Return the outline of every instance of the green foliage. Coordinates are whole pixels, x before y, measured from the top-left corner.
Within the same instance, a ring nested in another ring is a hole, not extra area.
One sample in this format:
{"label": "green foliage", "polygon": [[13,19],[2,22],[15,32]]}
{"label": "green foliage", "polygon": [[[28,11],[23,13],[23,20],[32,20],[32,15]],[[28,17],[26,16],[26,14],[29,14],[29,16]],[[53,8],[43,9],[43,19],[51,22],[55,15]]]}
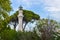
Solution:
{"label": "green foliage", "polygon": [[40,19],[40,16],[31,11],[25,10],[23,10],[24,20],[26,23],[29,22],[31,22],[31,20],[36,20]]}
{"label": "green foliage", "polygon": [[59,32],[55,32],[54,34],[53,32],[53,36],[52,40],[60,40],[60,33]]}
{"label": "green foliage", "polygon": [[[39,32],[37,34],[40,35],[41,40],[55,40],[57,35],[58,35],[58,33],[56,33],[57,32],[56,29],[58,25],[57,25],[57,22],[53,20],[49,20],[49,19],[41,19],[37,22],[37,31]],[[57,38],[59,38],[59,36]],[[57,34],[55,35],[55,34]],[[60,35],[60,34],[59,35]]]}
{"label": "green foliage", "polygon": [[8,12],[10,12],[12,10],[10,0],[0,0],[0,17],[1,15],[3,19],[4,17],[4,19],[8,17],[9,17]]}
{"label": "green foliage", "polygon": [[37,36],[38,35],[32,32],[18,32],[18,36],[17,34],[18,38],[18,40],[39,40],[39,37]]}
{"label": "green foliage", "polygon": [[40,40],[40,39],[37,35],[36,33],[32,32],[17,32],[13,30],[5,30],[1,32],[0,35],[0,40]]}
{"label": "green foliage", "polygon": [[0,32],[6,29],[10,29],[9,25],[8,24],[8,20],[10,19],[5,20],[7,19],[3,20],[0,20]]}
{"label": "green foliage", "polygon": [[11,9],[11,4],[10,0],[0,0],[0,10],[3,10],[7,12],[10,12],[12,8]]}
{"label": "green foliage", "polygon": [[[27,10],[23,10],[23,15],[24,15],[23,19],[23,23],[25,23],[25,25],[23,29],[25,29],[26,25],[30,22],[32,23],[33,22],[36,20],[40,19],[40,16],[31,11]],[[13,22],[18,23],[18,16],[17,18],[18,14],[18,10],[17,12],[10,16],[10,23],[12,21]],[[32,20],[33,20],[33,21],[32,22]]]}
{"label": "green foliage", "polygon": [[13,30],[5,30],[1,32],[0,35],[1,39],[0,40],[15,40],[16,36],[16,34],[17,32]]}
{"label": "green foliage", "polygon": [[[24,20],[27,24],[27,22],[31,22],[32,20],[36,20],[40,19],[40,16],[31,11],[25,10],[23,10],[23,16],[24,14],[23,22]],[[11,20],[14,19],[12,20],[17,20],[18,12],[18,11],[11,16]]]}
{"label": "green foliage", "polygon": [[10,0],[0,0],[0,32],[5,29],[7,28],[7,26],[9,19],[8,20],[9,17],[8,12],[10,12],[12,10],[11,5],[11,4]]}

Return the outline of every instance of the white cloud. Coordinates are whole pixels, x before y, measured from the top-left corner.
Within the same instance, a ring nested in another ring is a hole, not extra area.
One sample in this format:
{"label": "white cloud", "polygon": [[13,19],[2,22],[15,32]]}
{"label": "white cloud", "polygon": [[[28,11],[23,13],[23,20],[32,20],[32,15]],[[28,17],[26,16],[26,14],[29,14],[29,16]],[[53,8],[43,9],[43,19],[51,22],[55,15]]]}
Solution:
{"label": "white cloud", "polygon": [[44,0],[44,3],[49,6],[58,7],[60,7],[60,0]]}
{"label": "white cloud", "polygon": [[44,0],[45,8],[43,8],[51,14],[49,15],[53,17],[57,20],[60,20],[60,0]]}
{"label": "white cloud", "polygon": [[55,20],[60,21],[60,13],[58,13],[58,12],[54,13],[53,12],[49,15],[55,19]]}
{"label": "white cloud", "polygon": [[49,11],[60,11],[60,0],[44,0],[44,4],[47,6],[45,8]]}
{"label": "white cloud", "polygon": [[45,7],[45,10],[49,11],[53,12],[51,11],[57,12],[55,11],[60,11],[60,8],[54,7]]}
{"label": "white cloud", "polygon": [[57,19],[59,19],[60,17],[60,13],[54,13],[52,12],[50,16],[52,16],[56,18]]}

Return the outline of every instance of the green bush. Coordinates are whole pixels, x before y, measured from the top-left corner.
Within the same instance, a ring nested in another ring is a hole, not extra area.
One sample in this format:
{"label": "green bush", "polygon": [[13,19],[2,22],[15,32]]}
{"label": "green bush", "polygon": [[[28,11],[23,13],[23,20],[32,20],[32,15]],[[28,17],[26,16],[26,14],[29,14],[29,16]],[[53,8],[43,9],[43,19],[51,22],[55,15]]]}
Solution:
{"label": "green bush", "polygon": [[18,40],[39,40],[39,37],[37,36],[38,35],[32,32],[18,32],[17,36]]}
{"label": "green bush", "polygon": [[40,40],[36,33],[32,32],[17,32],[13,30],[4,30],[4,31],[0,33],[0,40]]}
{"label": "green bush", "polygon": [[1,40],[15,40],[16,38],[16,36],[17,32],[13,30],[4,30],[4,31],[0,33],[1,38],[0,39]]}

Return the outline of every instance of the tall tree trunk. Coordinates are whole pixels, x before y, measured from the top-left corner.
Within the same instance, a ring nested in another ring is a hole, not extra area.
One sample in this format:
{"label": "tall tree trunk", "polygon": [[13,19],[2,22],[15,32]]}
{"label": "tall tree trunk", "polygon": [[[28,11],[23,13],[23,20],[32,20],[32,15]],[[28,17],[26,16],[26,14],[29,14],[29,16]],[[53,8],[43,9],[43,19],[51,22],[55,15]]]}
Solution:
{"label": "tall tree trunk", "polygon": [[25,29],[27,24],[26,22],[23,28],[23,32]]}
{"label": "tall tree trunk", "polygon": [[14,25],[14,31],[16,28],[16,21]]}

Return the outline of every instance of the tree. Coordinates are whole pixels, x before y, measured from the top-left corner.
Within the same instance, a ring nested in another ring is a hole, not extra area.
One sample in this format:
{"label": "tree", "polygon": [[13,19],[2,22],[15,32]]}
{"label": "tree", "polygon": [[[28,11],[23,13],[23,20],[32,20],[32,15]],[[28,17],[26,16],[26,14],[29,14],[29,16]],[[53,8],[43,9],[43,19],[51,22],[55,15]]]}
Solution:
{"label": "tree", "polygon": [[17,35],[17,40],[40,40],[39,36],[35,33],[33,32],[18,32]]}
{"label": "tree", "polygon": [[52,34],[56,32],[56,27],[58,27],[57,22],[53,20],[45,19],[40,19],[37,23],[37,33],[41,38],[41,40],[54,40],[54,34]]}
{"label": "tree", "polygon": [[11,29],[12,30],[5,30],[0,33],[0,40],[16,40],[16,38],[17,32]]}
{"label": "tree", "polygon": [[15,32],[17,31],[10,29],[12,30],[4,30],[4,31],[0,33],[0,40],[40,40],[39,36],[35,33],[33,32]]}
{"label": "tree", "polygon": [[5,12],[3,11],[10,12],[12,8],[11,9],[11,4],[10,0],[0,0],[0,11],[1,11]]}
{"label": "tree", "polygon": [[10,0],[0,0],[0,32],[2,28],[3,30],[3,28],[7,27],[7,19],[6,21],[7,17],[9,17],[8,13],[12,10],[11,5],[11,4]]}
{"label": "tree", "polygon": [[[40,16],[31,11],[27,10],[23,10],[23,16],[24,14],[23,22],[25,25],[23,29],[23,31],[28,23],[33,21],[34,22],[36,20],[40,19]],[[18,22],[18,18],[17,16],[18,14],[18,10],[17,12],[10,16],[10,22],[14,22],[16,24],[14,24],[15,26]],[[16,26],[15,27],[16,29]]]}

